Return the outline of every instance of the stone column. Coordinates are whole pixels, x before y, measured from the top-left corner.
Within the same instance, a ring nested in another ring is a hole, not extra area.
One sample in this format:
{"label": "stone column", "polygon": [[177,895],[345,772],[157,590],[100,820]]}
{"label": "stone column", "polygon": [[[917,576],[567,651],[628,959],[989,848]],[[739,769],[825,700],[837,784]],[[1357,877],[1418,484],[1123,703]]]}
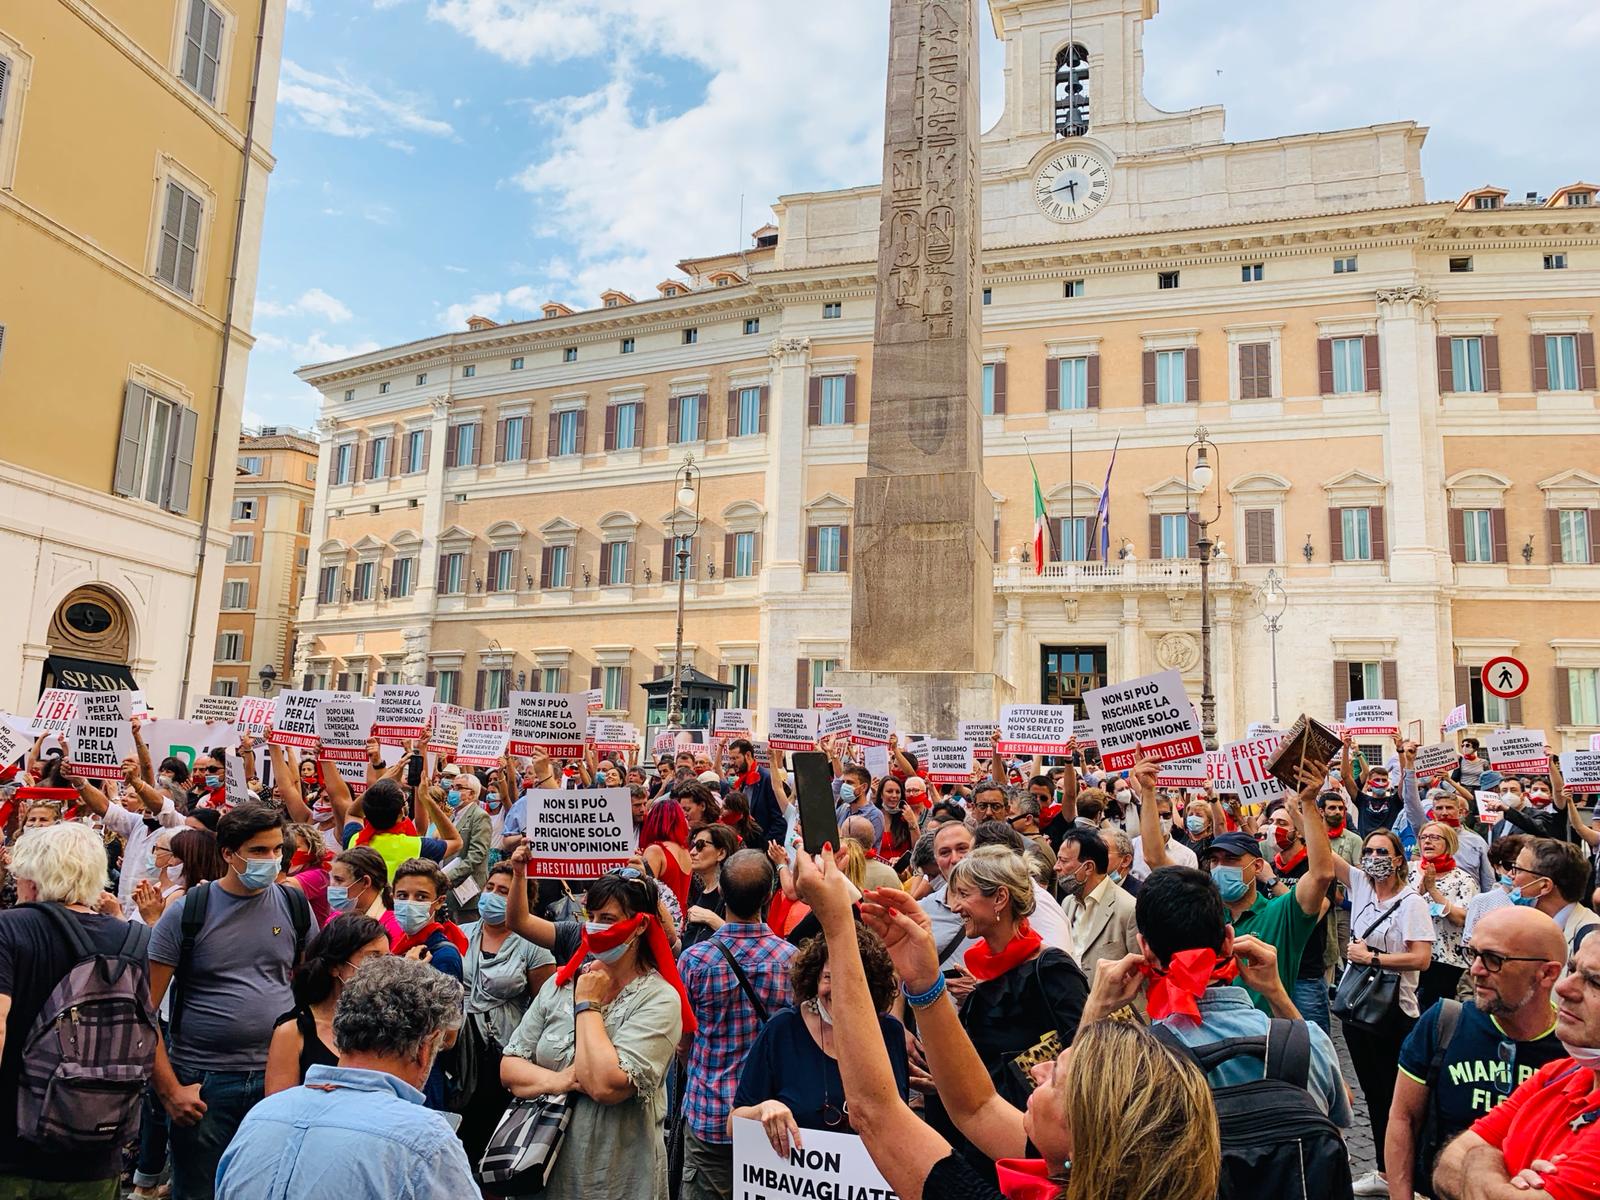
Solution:
{"label": "stone column", "polygon": [[766,544],[763,548],[761,594],[801,592],[804,584],[804,506],[806,502],[804,456],[797,451],[805,445],[808,372],[811,345],[809,337],[777,338],[768,350],[773,362],[769,399],[769,445],[780,448],[770,457],[765,479]]}
{"label": "stone column", "polygon": [[444,394],[431,397],[432,418],[429,435],[430,445],[423,506],[422,544],[415,603],[416,613],[431,623],[436,606],[439,540],[443,524],[445,460],[448,443],[448,423],[451,395]]}

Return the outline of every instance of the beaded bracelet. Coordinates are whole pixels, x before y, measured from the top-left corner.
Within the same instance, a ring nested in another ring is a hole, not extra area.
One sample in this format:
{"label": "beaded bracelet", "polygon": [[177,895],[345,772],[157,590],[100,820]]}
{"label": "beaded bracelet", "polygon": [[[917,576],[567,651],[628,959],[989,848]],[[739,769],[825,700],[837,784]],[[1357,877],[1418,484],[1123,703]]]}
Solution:
{"label": "beaded bracelet", "polygon": [[928,1007],[936,1001],[946,990],[945,977],[941,974],[936,977],[936,981],[926,992],[918,994],[911,992],[903,982],[901,988],[907,1003],[913,1008],[919,1009]]}

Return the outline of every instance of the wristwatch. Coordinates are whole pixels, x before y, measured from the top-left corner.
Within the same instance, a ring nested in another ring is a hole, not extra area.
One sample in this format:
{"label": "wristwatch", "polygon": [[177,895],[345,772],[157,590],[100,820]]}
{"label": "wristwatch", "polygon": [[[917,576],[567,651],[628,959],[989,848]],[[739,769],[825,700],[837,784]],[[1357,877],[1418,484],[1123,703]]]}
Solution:
{"label": "wristwatch", "polygon": [[1381,968],[1382,966],[1380,953],[1373,951],[1372,956],[1371,965]]}
{"label": "wristwatch", "polygon": [[591,1001],[583,1001],[575,1003],[573,1011],[574,1018],[583,1013],[589,1011],[601,1012],[600,1007]]}

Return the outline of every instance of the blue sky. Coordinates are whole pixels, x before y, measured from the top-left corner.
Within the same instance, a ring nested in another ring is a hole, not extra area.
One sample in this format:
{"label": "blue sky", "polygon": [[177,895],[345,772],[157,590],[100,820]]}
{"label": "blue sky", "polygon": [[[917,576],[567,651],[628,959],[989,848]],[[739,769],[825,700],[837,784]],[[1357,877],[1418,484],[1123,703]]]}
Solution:
{"label": "blue sky", "polygon": [[[520,320],[550,298],[589,308],[607,286],[644,296],[684,257],[725,251],[769,217],[767,206],[779,193],[871,183],[879,173],[887,0],[472,0],[289,0],[270,182],[245,420],[311,425],[318,397],[292,376],[296,366],[461,327],[468,312]],[[1450,198],[1487,181],[1520,193],[1600,177],[1600,126],[1585,95],[1600,42],[1600,6],[1589,0],[1167,0],[1146,30],[1146,95],[1162,109],[1224,103],[1231,141],[1413,118],[1431,128],[1423,160],[1430,199]],[[1002,108],[1000,49],[982,17],[984,125]]]}

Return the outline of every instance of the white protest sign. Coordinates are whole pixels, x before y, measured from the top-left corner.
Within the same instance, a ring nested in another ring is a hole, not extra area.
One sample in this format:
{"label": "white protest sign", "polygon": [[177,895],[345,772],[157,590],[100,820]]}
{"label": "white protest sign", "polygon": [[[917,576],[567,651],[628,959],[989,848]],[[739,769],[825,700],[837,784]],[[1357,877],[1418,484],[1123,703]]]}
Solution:
{"label": "white protest sign", "polygon": [[1233,783],[1228,753],[1224,750],[1206,750],[1204,754],[1205,773],[1208,781],[1216,787],[1218,791],[1232,791]]}
{"label": "white protest sign", "polygon": [[853,708],[845,710],[850,714],[849,732],[852,744],[863,746],[887,746],[889,738],[894,729],[894,720],[889,714]]}
{"label": "white protest sign", "polygon": [[590,716],[587,723],[586,739],[598,752],[626,753],[639,747],[639,736],[636,727],[629,722]]}
{"label": "white protest sign", "polygon": [[[510,753],[528,756],[540,751],[554,758],[581,758],[584,751],[584,725],[587,715],[586,693],[559,693],[513,692],[510,696],[508,727]],[[468,727],[473,727],[469,718]]]}
{"label": "white protest sign", "polygon": [[490,730],[462,730],[453,760],[462,767],[474,767],[493,768],[498,766],[500,758],[506,754],[508,742],[508,734]]}
{"label": "white protest sign", "polygon": [[266,697],[241,697],[238,702],[238,706],[233,722],[239,733],[262,737],[268,724],[275,721],[277,700]]}
{"label": "white protest sign", "polygon": [[1466,730],[1468,724],[1468,710],[1467,705],[1461,704],[1452,709],[1445,721],[1441,730],[1445,734]]}
{"label": "white protest sign", "polygon": [[972,747],[975,758],[979,760],[988,760],[992,755],[993,741],[1000,728],[998,722],[960,721],[958,725],[958,740],[969,743]]}
{"label": "white protest sign", "polygon": [[1001,738],[998,748],[1002,754],[1057,755],[1065,754],[1073,733],[1073,709],[1065,705],[1009,705],[1002,708],[999,721]]}
{"label": "white protest sign", "polygon": [[1230,743],[1226,748],[1231,776],[1243,811],[1253,813],[1274,799],[1286,794],[1286,790],[1270,772],[1268,765],[1283,741],[1278,735]]}
{"label": "white protest sign", "polygon": [[837,709],[843,707],[844,701],[841,689],[832,687],[814,687],[813,692],[812,707],[819,709]]}
{"label": "white protest sign", "polygon": [[1205,786],[1208,780],[1207,763],[1204,753],[1181,759],[1164,761],[1160,764],[1155,782],[1157,787],[1166,788],[1200,788]]}
{"label": "white protest sign", "polygon": [[143,689],[135,689],[130,692],[130,710],[131,716],[145,718],[154,716],[153,710],[148,705]]}
{"label": "white protest sign", "polygon": [[1346,703],[1344,718],[1344,731],[1354,737],[1397,737],[1399,732],[1398,715],[1398,704],[1397,700],[1375,699],[1371,700],[1352,700]]}
{"label": "white protest sign", "polygon": [[126,691],[81,693],[69,737],[71,760],[68,767],[70,773],[95,779],[121,779],[121,762],[136,753],[131,727],[131,694]]}
{"label": "white protest sign", "polygon": [[1414,761],[1414,768],[1419,779],[1426,780],[1438,779],[1450,773],[1460,761],[1460,755],[1453,743],[1448,742],[1418,748]]}
{"label": "white protest sign", "polygon": [[36,735],[46,733],[63,735],[69,730],[76,716],[80,698],[87,693],[69,689],[51,688],[42,694],[31,724],[31,731]]}
{"label": "white protest sign", "polygon": [[841,735],[848,735],[851,728],[851,710],[841,708],[836,709],[818,710],[818,739],[826,739]]}
{"label": "white protest sign", "polygon": [[584,694],[586,702],[586,712],[590,714],[602,711],[605,707],[603,688],[588,689]]}
{"label": "white protest sign", "polygon": [[1498,822],[1502,815],[1506,806],[1504,801],[1497,790],[1477,790],[1474,795],[1481,815],[1491,818],[1490,824]]}
{"label": "white protest sign", "polygon": [[1600,733],[1595,734],[1591,734],[1589,748],[1592,750],[1600,751]]}
{"label": "white protest sign", "polygon": [[376,709],[372,732],[381,742],[400,746],[406,741],[420,738],[429,718],[435,689],[427,686],[386,684],[377,684],[374,690]]}
{"label": "white protest sign", "polygon": [[1192,757],[1204,753],[1200,732],[1178,671],[1172,669],[1084,693],[1089,718],[1097,730],[1102,764],[1107,770],[1118,771],[1131,768],[1142,756],[1161,762]]}
{"label": "white protest sign", "polygon": [[818,712],[814,709],[770,708],[768,714],[768,745],[774,751],[807,751],[816,749],[818,734]]}
{"label": "white protest sign", "polygon": [[739,1117],[733,1121],[733,1200],[895,1200],[896,1195],[873,1162],[859,1136],[806,1129],[803,1149],[795,1143],[786,1159],[774,1152],[760,1122]]}
{"label": "white protest sign", "polygon": [[728,734],[750,738],[753,734],[754,710],[747,709],[723,708],[714,713],[713,724],[714,732],[719,735]]}
{"label": "white protest sign", "polygon": [[0,768],[9,767],[29,747],[29,741],[9,726],[0,724]]}
{"label": "white protest sign", "polygon": [[427,748],[433,754],[440,755],[454,750],[465,727],[465,710],[453,705],[443,705],[435,703],[432,712],[432,727]]}
{"label": "white protest sign", "polygon": [[366,745],[370,723],[372,702],[330,693],[316,708],[314,718],[315,735],[322,743],[320,759],[335,763],[340,774],[350,785],[353,792],[360,792],[366,789],[369,759]]}
{"label": "white protest sign", "polygon": [[176,758],[191,768],[200,751],[215,748],[227,748],[238,743],[238,737],[231,725],[218,724],[209,726],[203,722],[168,719],[141,723],[140,733],[150,753],[153,765],[158,765],[164,759],[170,757]]}
{"label": "white protest sign", "polygon": [[972,782],[973,748],[969,742],[962,740],[930,740],[925,745],[928,782],[932,784],[968,784]]}
{"label": "white protest sign", "polygon": [[468,709],[461,710],[464,728],[490,730],[501,732],[509,732],[508,718],[509,708],[480,711]]}
{"label": "white protest sign", "polygon": [[1589,750],[1562,752],[1559,757],[1561,773],[1566,790],[1571,793],[1588,795],[1600,793],[1600,752]]}
{"label": "white protest sign", "polygon": [[875,744],[862,747],[862,765],[874,779],[882,778],[890,774],[891,765],[887,745],[883,744]]}
{"label": "white protest sign", "polygon": [[1504,775],[1530,774],[1541,775],[1548,773],[1549,764],[1545,749],[1546,743],[1544,730],[1511,729],[1493,731],[1486,740],[1490,768]]}
{"label": "white protest sign", "polygon": [[249,789],[247,772],[243,758],[236,754],[226,755],[224,760],[225,776],[224,774],[226,803],[231,807],[252,799],[253,795]]}
{"label": "white protest sign", "polygon": [[1282,737],[1287,731],[1277,728],[1272,722],[1253,722],[1248,726],[1245,740],[1249,740],[1276,735]]}
{"label": "white protest sign", "polygon": [[237,696],[203,695],[196,698],[191,715],[192,720],[204,722],[218,722],[233,723],[238,715],[241,699]]}
{"label": "white protest sign", "polygon": [[539,789],[526,793],[526,835],[530,858],[528,868],[532,876],[568,879],[593,879],[630,862],[633,850],[630,792],[626,787],[570,790]]}
{"label": "white protest sign", "polygon": [[309,691],[287,690],[278,695],[271,718],[273,727],[270,739],[271,744],[308,748],[314,747],[316,740],[316,712],[331,694],[324,691]]}
{"label": "white protest sign", "polygon": [[674,752],[676,737],[676,732],[670,729],[661,731],[657,734],[652,745],[652,756],[658,759],[664,756],[671,757]]}

